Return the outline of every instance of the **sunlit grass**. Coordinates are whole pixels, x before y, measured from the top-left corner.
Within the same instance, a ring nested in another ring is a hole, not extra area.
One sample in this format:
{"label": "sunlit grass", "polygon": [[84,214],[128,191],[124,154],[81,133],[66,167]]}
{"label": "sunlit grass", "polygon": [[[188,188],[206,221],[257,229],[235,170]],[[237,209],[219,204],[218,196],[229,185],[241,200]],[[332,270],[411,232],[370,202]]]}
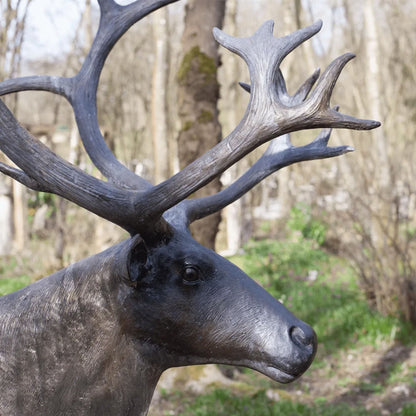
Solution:
{"label": "sunlit grass", "polygon": [[[185,409],[177,415],[182,416],[235,416],[239,415],[250,416],[280,416],[285,415],[310,416],[382,416],[380,412],[373,410],[367,410],[361,407],[352,406],[346,403],[328,404],[325,399],[316,400],[315,404],[309,405],[284,399],[274,402],[267,398],[265,391],[261,391],[253,397],[235,395],[228,390],[222,389],[217,389],[207,394],[197,397],[185,405]],[[416,414],[416,404],[406,404],[396,416],[411,416]]]}

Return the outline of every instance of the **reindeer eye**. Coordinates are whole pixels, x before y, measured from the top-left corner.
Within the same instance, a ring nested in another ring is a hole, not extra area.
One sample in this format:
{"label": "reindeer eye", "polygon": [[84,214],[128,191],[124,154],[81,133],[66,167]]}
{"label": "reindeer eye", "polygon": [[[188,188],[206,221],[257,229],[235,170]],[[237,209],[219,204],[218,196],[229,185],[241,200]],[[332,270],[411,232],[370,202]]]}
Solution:
{"label": "reindeer eye", "polygon": [[192,285],[198,283],[200,278],[200,275],[199,271],[196,267],[192,266],[186,266],[183,271],[183,281],[185,284]]}

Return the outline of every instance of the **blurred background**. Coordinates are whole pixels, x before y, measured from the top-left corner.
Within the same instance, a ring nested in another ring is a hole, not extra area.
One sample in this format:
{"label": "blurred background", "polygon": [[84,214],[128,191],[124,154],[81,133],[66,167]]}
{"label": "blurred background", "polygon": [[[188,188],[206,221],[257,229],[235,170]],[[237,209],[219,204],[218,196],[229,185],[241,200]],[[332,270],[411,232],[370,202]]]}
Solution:
{"label": "blurred background", "polygon": [[[304,410],[297,408],[296,414],[308,414],[321,396],[323,403],[359,403],[371,414],[416,414],[416,356],[415,352],[416,298],[416,170],[414,161],[416,118],[416,3],[410,0],[189,0],[171,4],[134,25],[112,50],[101,77],[98,92],[98,118],[108,146],[124,164],[153,183],[159,183],[181,169],[231,131],[243,116],[249,97],[237,82],[249,82],[247,69],[241,59],[222,48],[218,49],[210,31],[214,25],[235,36],[251,36],[265,20],[275,20],[275,35],[283,36],[322,18],[323,27],[320,33],[290,54],[281,65],[290,94],[319,66],[323,71],[334,58],[348,51],[358,55],[342,72],[330,104],[340,106],[340,112],[383,122],[380,128],[370,132],[339,130],[332,132],[331,145],[351,144],[357,151],[338,158],[300,163],[277,172],[222,212],[194,225],[196,239],[233,259],[296,313],[318,328],[318,336],[323,342],[312,376],[286,392],[297,392],[301,402],[314,404]],[[6,293],[80,259],[104,249],[126,237],[122,230],[58,197],[28,190],[4,176],[0,178],[0,294]],[[0,79],[37,74],[72,76],[77,73],[93,41],[99,20],[98,2],[93,0],[0,0]],[[24,92],[3,98],[21,123],[35,136],[67,160],[96,176],[100,176],[83,150],[70,105],[60,97],[45,92]],[[243,174],[265,149],[258,149],[210,184],[199,196],[216,192]],[[295,145],[309,143],[320,131],[295,132],[291,138]],[[206,400],[233,402],[233,395],[227,391]],[[158,395],[169,413],[173,396]],[[226,409],[223,414],[262,414],[258,407],[255,413]],[[267,386],[263,398],[279,406]],[[324,390],[318,388],[317,380],[331,378]],[[204,414],[182,408],[183,413],[160,414]],[[362,414],[356,409],[333,414]],[[373,357],[374,362],[362,362],[361,356]],[[345,367],[356,369],[345,375]],[[390,383],[393,368],[397,377]]]}

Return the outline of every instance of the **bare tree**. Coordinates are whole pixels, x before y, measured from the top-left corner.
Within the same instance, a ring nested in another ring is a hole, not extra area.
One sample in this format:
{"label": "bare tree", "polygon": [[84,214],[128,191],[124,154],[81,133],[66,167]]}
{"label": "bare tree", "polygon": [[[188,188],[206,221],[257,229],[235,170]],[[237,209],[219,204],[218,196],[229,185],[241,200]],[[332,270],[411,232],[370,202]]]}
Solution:
{"label": "bare tree", "polygon": [[[0,7],[0,81],[19,74],[21,62],[21,52],[24,39],[26,18],[29,6],[32,0],[27,0],[14,2],[10,1],[1,0]],[[13,182],[11,186],[9,182],[1,178],[0,191],[0,206],[2,210],[2,214],[0,217],[0,226],[3,236],[0,240],[0,255],[9,253],[13,246],[11,242],[14,238],[14,244],[17,250],[23,248],[26,237],[26,230],[25,191],[20,184]],[[16,111],[17,105],[17,96],[12,97],[8,97],[7,101]]]}
{"label": "bare tree", "polygon": [[[415,127],[413,118],[415,97],[413,87],[416,80],[415,72],[408,63],[416,58],[416,51],[412,42],[407,43],[407,39],[416,33],[412,22],[416,14],[416,8],[413,2],[402,2],[392,1],[383,3],[373,0],[367,0],[365,16],[368,54],[372,56],[369,76],[366,81],[368,99],[373,105],[373,115],[378,114],[385,122],[382,130],[374,135],[374,143],[376,159],[367,152],[372,175],[366,178],[365,185],[368,191],[353,198],[363,218],[354,220],[360,224],[359,240],[365,250],[356,250],[352,255],[360,274],[362,284],[368,299],[380,312],[403,317],[416,325],[416,264],[413,255],[416,249],[416,242],[414,230],[416,226],[416,210],[414,202],[416,195],[414,163],[413,156],[416,149],[414,141]],[[381,42],[381,32],[384,36]]]}
{"label": "bare tree", "polygon": [[14,2],[11,1],[1,0],[0,5],[1,18],[0,35],[0,78],[2,79],[15,76],[19,73],[21,61],[21,51],[24,39],[26,19],[29,6],[32,0],[26,0]]}

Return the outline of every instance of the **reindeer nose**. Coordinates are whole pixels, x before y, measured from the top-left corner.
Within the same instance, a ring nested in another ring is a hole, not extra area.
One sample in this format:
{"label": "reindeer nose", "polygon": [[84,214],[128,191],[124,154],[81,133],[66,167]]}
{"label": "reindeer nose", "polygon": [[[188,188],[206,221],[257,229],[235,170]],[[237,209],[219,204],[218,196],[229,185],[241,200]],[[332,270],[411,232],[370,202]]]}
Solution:
{"label": "reindeer nose", "polygon": [[292,327],[289,334],[291,339],[299,348],[303,349],[310,346],[315,349],[317,342],[317,338],[315,333],[311,327],[305,325],[305,327],[303,328],[296,326]]}

